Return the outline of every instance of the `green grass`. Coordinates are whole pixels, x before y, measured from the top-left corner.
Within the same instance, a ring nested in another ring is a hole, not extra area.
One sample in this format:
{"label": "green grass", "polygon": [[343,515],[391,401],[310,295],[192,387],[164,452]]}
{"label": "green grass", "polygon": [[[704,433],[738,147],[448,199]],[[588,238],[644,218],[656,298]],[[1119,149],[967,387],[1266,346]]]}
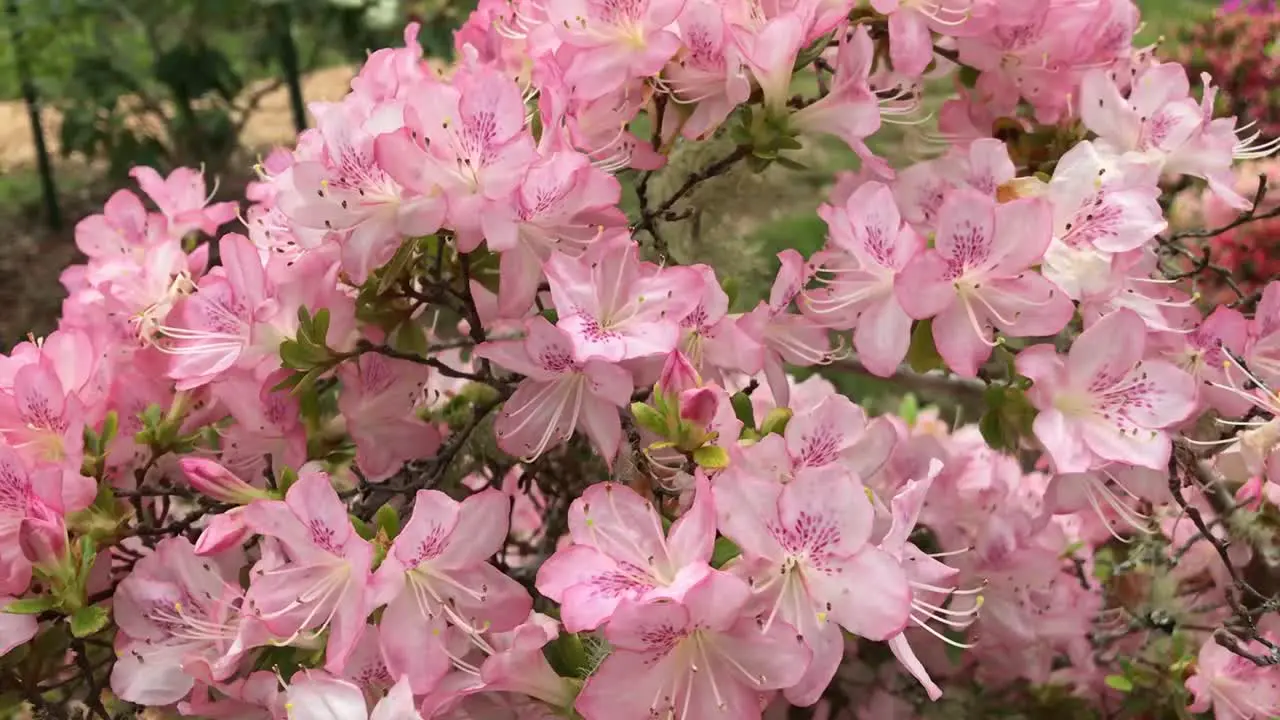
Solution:
{"label": "green grass", "polygon": [[1214,0],[1138,0],[1137,4],[1141,10],[1144,26],[1135,42],[1140,45],[1151,43],[1162,37],[1172,41],[1180,28],[1210,20],[1215,10],[1221,3]]}

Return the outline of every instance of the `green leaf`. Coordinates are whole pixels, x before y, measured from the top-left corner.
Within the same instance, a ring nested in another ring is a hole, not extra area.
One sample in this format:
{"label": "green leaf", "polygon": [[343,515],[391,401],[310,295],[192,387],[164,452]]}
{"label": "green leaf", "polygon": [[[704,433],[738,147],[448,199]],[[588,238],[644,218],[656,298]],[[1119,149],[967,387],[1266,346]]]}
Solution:
{"label": "green leaf", "polygon": [[562,632],[554,641],[544,646],[544,654],[552,668],[562,677],[570,677],[585,678],[592,668],[584,645],[579,635],[575,633]]}
{"label": "green leaf", "polygon": [[291,468],[286,467],[282,471],[278,471],[277,478],[277,487],[282,497],[298,479],[298,475],[296,471]]}
{"label": "green leaf", "polygon": [[377,285],[376,295],[384,295],[400,277],[413,259],[419,243],[418,238],[407,238],[402,243],[391,260],[383,269]]}
{"label": "green leaf", "polygon": [[760,428],[761,435],[766,435],[775,433],[780,435],[784,433],[789,422],[793,415],[793,411],[789,408],[773,408],[767,414]]}
{"label": "green leaf", "polygon": [[631,411],[638,425],[664,438],[668,433],[667,423],[663,417],[656,409],[642,402],[636,402],[631,404]]}
{"label": "green leaf", "polygon": [[920,406],[917,397],[911,393],[907,393],[901,400],[898,411],[898,415],[907,423],[908,427],[914,427],[919,415]]}
{"label": "green leaf", "polygon": [[40,613],[53,608],[55,603],[51,597],[40,597],[26,598],[12,601],[3,608],[3,612],[11,614],[31,615]]}
{"label": "green leaf", "polygon": [[1120,692],[1127,693],[1132,691],[1134,686],[1132,682],[1128,677],[1121,675],[1107,675],[1104,679],[1105,684],[1109,687]]}
{"label": "green leaf", "polygon": [[376,529],[361,519],[353,515],[349,515],[350,519],[354,528],[359,536],[366,540],[373,540],[376,535]]}
{"label": "green leaf", "polygon": [[107,610],[100,606],[93,605],[78,609],[70,618],[70,626],[73,636],[77,638],[84,638],[99,632],[107,625],[110,616]]}
{"label": "green leaf", "polygon": [[913,370],[919,373],[923,373],[944,368],[945,364],[934,343],[932,331],[932,319],[927,319],[918,322],[913,330],[907,356],[907,362]]}
{"label": "green leaf", "polygon": [[740,392],[734,394],[731,398],[731,403],[737,417],[743,424],[747,428],[755,428],[754,409],[750,397],[744,393]]}
{"label": "green leaf", "polygon": [[102,431],[99,436],[100,448],[105,449],[117,435],[119,427],[119,418],[118,413],[114,410],[107,412],[104,418]]}
{"label": "green leaf", "polygon": [[734,558],[741,554],[741,550],[732,540],[722,536],[716,539],[710,564],[715,568],[718,569]]}
{"label": "green leaf", "polygon": [[696,464],[703,468],[710,469],[721,469],[729,465],[729,456],[726,450],[718,446],[711,445],[702,447],[693,451],[692,458]]}
{"label": "green leaf", "polygon": [[384,504],[375,512],[374,519],[375,525],[380,529],[384,531],[389,538],[395,538],[400,530],[400,518],[397,510],[389,504]]}

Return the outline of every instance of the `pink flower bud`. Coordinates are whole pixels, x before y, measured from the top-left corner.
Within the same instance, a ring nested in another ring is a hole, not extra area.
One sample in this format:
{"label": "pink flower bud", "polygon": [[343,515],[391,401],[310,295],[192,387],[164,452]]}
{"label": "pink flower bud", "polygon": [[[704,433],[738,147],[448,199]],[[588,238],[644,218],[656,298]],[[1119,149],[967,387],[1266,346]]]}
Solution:
{"label": "pink flower bud", "polygon": [[687,390],[696,388],[701,385],[701,380],[697,372],[690,363],[682,351],[676,350],[668,355],[657,384],[657,391],[662,394],[671,395],[680,394]]}
{"label": "pink flower bud", "polygon": [[254,487],[245,482],[218,463],[208,459],[188,457],[180,460],[180,466],[186,475],[192,487],[200,493],[218,501],[238,505],[244,505],[259,499],[269,499],[269,495],[263,490]]}
{"label": "pink flower bud", "polygon": [[714,391],[708,387],[688,389],[679,395],[679,410],[681,419],[685,420],[699,427],[705,427],[711,423],[714,418],[718,404],[718,399]]}
{"label": "pink flower bud", "polygon": [[32,565],[43,568],[51,568],[60,565],[67,557],[68,540],[66,527],[61,518],[51,513],[25,518],[20,522],[18,532],[18,543],[23,554]]}
{"label": "pink flower bud", "polygon": [[234,508],[230,511],[212,516],[195,544],[195,554],[201,556],[216,555],[229,549],[242,545],[248,534],[248,529],[243,520],[242,508]]}

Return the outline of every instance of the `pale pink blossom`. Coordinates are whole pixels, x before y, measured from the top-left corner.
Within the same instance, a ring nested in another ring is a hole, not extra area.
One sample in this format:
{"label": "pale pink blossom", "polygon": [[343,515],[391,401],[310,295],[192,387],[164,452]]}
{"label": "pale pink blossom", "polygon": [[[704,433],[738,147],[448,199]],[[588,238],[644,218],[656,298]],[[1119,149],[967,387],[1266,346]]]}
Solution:
{"label": "pale pink blossom", "polygon": [[1132,311],[1121,309],[1096,322],[1076,339],[1066,357],[1059,355],[1051,345],[1038,345],[1017,354],[1017,371],[1035,381],[1027,396],[1039,411],[1034,423],[1034,433],[1049,453],[1058,472],[1085,472],[1109,461],[1126,463],[1158,470],[1165,468],[1172,450],[1168,428],[1184,420],[1196,407],[1197,388],[1193,378],[1166,360],[1144,359],[1147,333],[1141,319]]}
{"label": "pale pink blossom", "polygon": [[630,375],[624,368],[593,356],[583,362],[576,359],[571,335],[539,316],[527,322],[525,339],[489,342],[477,347],[475,354],[526,377],[504,404],[494,427],[499,446],[514,456],[533,459],[551,447],[567,440],[576,430],[585,433],[605,460],[611,462],[621,441],[622,432],[619,412],[629,401],[634,386]]}
{"label": "pale pink blossom", "polygon": [[387,603],[382,622],[381,644],[392,676],[406,676],[415,693],[429,692],[450,667],[450,657],[443,632],[445,622],[463,632],[476,637],[483,633],[510,630],[524,621],[531,609],[531,600],[524,588],[486,561],[502,549],[507,535],[511,500],[505,493],[491,489],[475,494],[460,503],[437,491],[418,491],[411,518],[396,538],[374,578],[378,604]]}
{"label": "pale pink blossom", "polygon": [[250,574],[250,584],[245,600],[245,609],[287,643],[328,630],[325,665],[330,672],[340,672],[364,629],[365,620],[373,607],[373,594],[369,586],[373,547],[356,533],[344,506],[325,473],[302,473],[287,493],[284,501],[260,500],[245,508],[245,523],[252,531],[276,541],[280,547],[279,556],[264,557]]}
{"label": "pale pink blossom", "polygon": [[907,313],[918,319],[933,318],[932,332],[939,354],[958,375],[973,377],[997,344],[991,337],[995,329],[1015,337],[1051,336],[1061,330],[1074,315],[1074,306],[1064,292],[1030,267],[1039,262],[1052,238],[1052,207],[1042,199],[1023,199],[997,205],[994,200],[968,188],[949,192],[940,212],[935,248],[920,254],[904,269],[896,286],[898,299]]}
{"label": "pale pink blossom", "polygon": [[557,552],[540,567],[536,583],[540,593],[561,604],[561,620],[571,633],[595,629],[610,619],[624,600],[644,601],[678,595],[708,573],[715,535],[715,513],[708,480],[701,474],[692,505],[665,535],[656,509],[629,487],[610,482],[592,485],[570,506],[569,529],[574,544]]}
{"label": "pale pink blossom", "polygon": [[679,720],[691,720],[721,716],[749,720],[761,718],[761,693],[792,686],[803,676],[812,654],[795,630],[778,620],[763,629],[746,609],[751,594],[746,581],[720,571],[709,571],[689,587],[679,599],[623,600],[604,632],[613,650],[587,681],[574,707],[588,720],[638,720],[664,716]]}
{"label": "pale pink blossom", "polygon": [[179,237],[197,229],[207,235],[213,235],[219,227],[233,220],[237,214],[236,202],[208,203],[217,189],[207,195],[203,171],[182,167],[174,169],[166,178],[150,167],[135,167],[130,170],[130,174],[161,211],[167,221],[170,232]]}

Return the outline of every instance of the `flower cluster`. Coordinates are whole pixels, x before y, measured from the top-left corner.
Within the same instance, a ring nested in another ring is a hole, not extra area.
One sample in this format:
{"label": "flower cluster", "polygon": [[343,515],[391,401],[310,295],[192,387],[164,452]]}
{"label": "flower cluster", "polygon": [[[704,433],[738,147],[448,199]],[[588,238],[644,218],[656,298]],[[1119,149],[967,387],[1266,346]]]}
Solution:
{"label": "flower cluster", "polygon": [[[245,207],[209,201],[201,172],[133,172],[153,208],[125,189],[75,229],[86,263],[68,269],[60,329],[0,357],[0,651],[33,705],[52,703],[79,677],[90,712],[107,718],[105,701],[171,709],[182,716],[357,720],[431,718],[757,718],[811,705],[826,717],[975,717],[976,687],[1004,688],[1010,708],[1063,687],[1096,713],[1129,692],[1136,712],[1182,705],[1228,720],[1280,715],[1280,650],[1265,612],[1272,602],[1243,580],[1244,567],[1271,547],[1280,488],[1280,285],[1207,311],[1181,269],[1162,209],[1162,178],[1204,183],[1217,202],[1252,217],[1264,207],[1238,193],[1232,163],[1277,149],[1215,111],[1211,80],[1195,95],[1185,68],[1131,46],[1139,15],[1131,0],[781,0],[484,0],[456,35],[460,59],[446,74],[427,64],[411,24],[402,47],[372,52],[342,100],[310,107],[317,126],[261,161]],[[786,248],[767,297],[743,297],[710,265],[672,262],[661,235],[695,187],[739,168],[797,167],[796,153],[820,135],[845,147],[861,169],[840,175],[819,211],[827,243],[810,257]],[[818,375],[797,383],[794,369],[827,367],[939,391],[938,404],[982,413],[978,424],[946,423],[910,395],[897,413],[872,414]],[[959,90],[941,106],[931,158],[907,165],[867,144],[884,123],[922,124],[925,82],[950,73]],[[715,137],[734,148],[657,201],[648,183],[681,148]]]}

